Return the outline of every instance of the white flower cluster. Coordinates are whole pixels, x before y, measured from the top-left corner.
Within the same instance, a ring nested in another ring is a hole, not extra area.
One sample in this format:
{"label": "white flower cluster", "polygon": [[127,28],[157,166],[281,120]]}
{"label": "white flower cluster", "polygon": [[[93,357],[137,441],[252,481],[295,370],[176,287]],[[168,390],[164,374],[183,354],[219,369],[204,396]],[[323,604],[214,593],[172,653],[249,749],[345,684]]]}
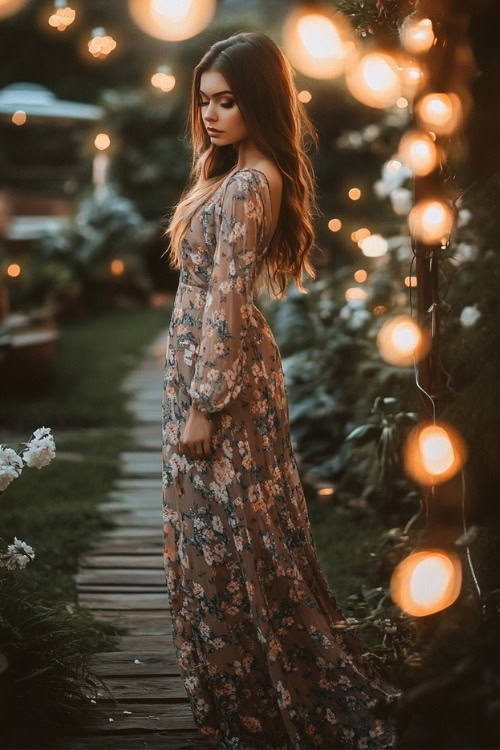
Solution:
{"label": "white flower cluster", "polygon": [[[16,478],[20,476],[24,465],[39,468],[48,465],[55,456],[55,443],[50,428],[42,427],[34,432],[30,441],[21,445],[25,446],[20,455],[13,449],[0,444],[0,494]],[[6,552],[0,554],[0,566],[12,570],[17,567],[24,568],[35,555],[33,548],[24,542],[14,537],[14,543],[9,545]]]}
{"label": "white flower cluster", "polygon": [[9,570],[13,570],[17,567],[21,568],[25,568],[28,562],[34,558],[35,553],[32,547],[24,542],[14,537],[14,543],[7,546],[7,553],[0,553],[0,567],[4,567]]}

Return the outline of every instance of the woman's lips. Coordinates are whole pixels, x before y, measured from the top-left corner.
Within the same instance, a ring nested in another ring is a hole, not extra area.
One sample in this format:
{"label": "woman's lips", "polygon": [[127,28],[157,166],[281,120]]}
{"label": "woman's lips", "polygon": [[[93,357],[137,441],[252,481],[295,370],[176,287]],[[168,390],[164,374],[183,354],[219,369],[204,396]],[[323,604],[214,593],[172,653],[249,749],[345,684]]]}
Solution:
{"label": "woman's lips", "polygon": [[207,128],[207,132],[210,134],[216,135],[221,133],[223,131],[219,131],[215,129],[211,128]]}

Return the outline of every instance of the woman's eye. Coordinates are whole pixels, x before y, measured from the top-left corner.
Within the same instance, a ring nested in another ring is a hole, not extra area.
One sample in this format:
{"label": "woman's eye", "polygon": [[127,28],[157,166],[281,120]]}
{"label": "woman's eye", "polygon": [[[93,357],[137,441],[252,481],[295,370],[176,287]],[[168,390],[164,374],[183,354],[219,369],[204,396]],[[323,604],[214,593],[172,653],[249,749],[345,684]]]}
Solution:
{"label": "woman's eye", "polygon": [[198,104],[200,107],[204,106],[208,104],[208,102],[205,102],[199,101]]}
{"label": "woman's eye", "polygon": [[226,108],[231,108],[233,106],[234,102],[235,101],[228,101],[230,102],[226,102],[222,103],[222,106]]}

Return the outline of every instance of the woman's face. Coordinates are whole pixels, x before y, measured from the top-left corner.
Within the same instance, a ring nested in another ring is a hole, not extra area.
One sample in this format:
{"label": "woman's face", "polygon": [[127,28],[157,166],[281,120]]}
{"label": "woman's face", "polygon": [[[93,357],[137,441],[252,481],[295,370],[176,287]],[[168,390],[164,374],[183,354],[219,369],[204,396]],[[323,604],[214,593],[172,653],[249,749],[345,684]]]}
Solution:
{"label": "woman's face", "polygon": [[[210,70],[202,73],[200,80],[199,103],[203,122],[213,144],[219,146],[237,143],[247,137],[248,131],[229,86],[226,80],[221,73]],[[212,132],[210,128],[213,128],[217,132]]]}

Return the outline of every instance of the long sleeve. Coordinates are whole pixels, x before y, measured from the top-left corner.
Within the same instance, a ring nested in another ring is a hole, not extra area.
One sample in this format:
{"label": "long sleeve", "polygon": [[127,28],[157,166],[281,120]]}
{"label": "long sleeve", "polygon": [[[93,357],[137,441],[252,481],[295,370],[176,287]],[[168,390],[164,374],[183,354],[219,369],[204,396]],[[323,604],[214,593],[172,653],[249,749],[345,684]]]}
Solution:
{"label": "long sleeve", "polygon": [[203,315],[200,346],[189,391],[193,404],[198,410],[210,413],[221,411],[241,393],[246,357],[244,345],[249,328],[252,324],[253,288],[258,262],[267,233],[266,229],[269,218],[266,214],[270,208],[269,188],[263,179],[248,169],[231,177],[226,187],[222,205],[216,246]]}

